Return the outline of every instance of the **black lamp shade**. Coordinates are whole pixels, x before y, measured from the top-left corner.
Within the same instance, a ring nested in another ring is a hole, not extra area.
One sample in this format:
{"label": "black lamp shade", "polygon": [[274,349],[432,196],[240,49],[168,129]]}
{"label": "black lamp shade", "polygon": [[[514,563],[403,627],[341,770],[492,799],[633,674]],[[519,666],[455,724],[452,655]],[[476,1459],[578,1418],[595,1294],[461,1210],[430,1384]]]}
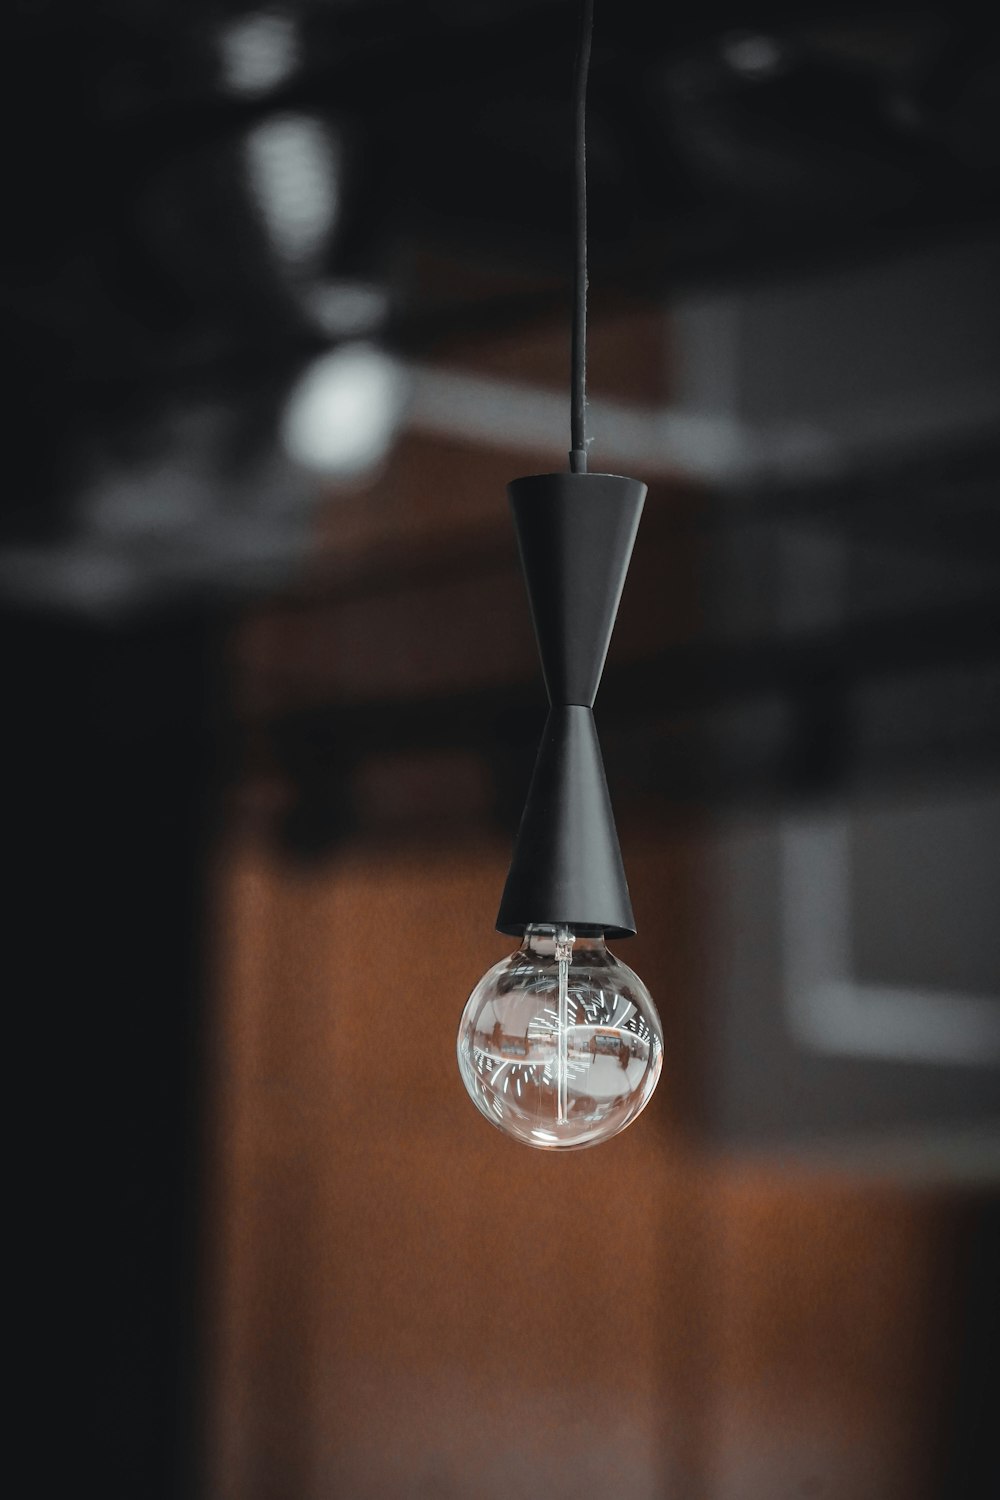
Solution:
{"label": "black lamp shade", "polygon": [[507,487],[551,709],[545,728],[497,920],[497,930],[519,936],[530,923],[598,929],[615,938],[633,934],[635,927],[592,710],[604,665],[646,492],[645,484],[627,477],[590,473],[563,473],[518,479]]}

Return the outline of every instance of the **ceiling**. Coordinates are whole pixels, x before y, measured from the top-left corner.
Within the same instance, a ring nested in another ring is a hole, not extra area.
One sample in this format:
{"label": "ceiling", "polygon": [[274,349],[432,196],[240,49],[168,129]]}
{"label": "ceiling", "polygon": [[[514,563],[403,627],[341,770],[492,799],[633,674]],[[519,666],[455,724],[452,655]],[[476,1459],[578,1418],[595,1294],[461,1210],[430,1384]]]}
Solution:
{"label": "ceiling", "polygon": [[[137,493],[196,511],[205,493],[225,490],[246,540],[255,493],[302,485],[276,449],[275,430],[294,381],[323,351],[359,337],[408,360],[563,314],[568,291],[570,89],[578,6],[559,0],[302,1],[256,6],[171,0],[52,0],[21,6],[9,25],[10,227],[3,243],[3,333],[15,381],[3,535],[10,546],[41,548],[85,530],[96,503],[104,530],[134,526]],[[792,4],[702,4],[688,11],[622,0],[597,6],[589,127],[591,294],[595,310],[622,302],[653,307],[699,287],[725,288],[782,279],[990,231],[998,219],[1000,45],[973,5],[828,5],[805,20]],[[255,543],[261,555],[299,556],[305,541],[286,519]],[[35,563],[21,553],[0,575],[28,578]]]}

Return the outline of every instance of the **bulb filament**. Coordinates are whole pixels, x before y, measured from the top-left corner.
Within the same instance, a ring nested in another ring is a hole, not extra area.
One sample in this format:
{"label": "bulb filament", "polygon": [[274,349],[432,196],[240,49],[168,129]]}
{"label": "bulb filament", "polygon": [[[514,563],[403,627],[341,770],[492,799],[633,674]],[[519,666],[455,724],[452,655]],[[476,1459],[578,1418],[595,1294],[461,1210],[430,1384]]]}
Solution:
{"label": "bulb filament", "polygon": [[557,1117],[560,1124],[566,1123],[568,1116],[568,974],[573,944],[572,934],[565,927],[557,930],[555,953],[558,964],[558,1039],[557,1066]]}

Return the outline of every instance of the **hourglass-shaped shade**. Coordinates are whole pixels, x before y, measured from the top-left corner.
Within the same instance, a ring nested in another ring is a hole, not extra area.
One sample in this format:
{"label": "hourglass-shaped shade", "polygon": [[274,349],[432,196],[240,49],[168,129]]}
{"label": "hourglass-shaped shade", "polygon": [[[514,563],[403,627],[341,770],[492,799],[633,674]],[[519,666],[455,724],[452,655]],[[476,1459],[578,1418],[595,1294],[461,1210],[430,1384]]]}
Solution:
{"label": "hourglass-shaped shade", "polygon": [[592,712],[646,492],[646,485],[627,477],[592,473],[538,475],[514,481],[508,488],[535,631],[551,706],[496,923],[499,931],[520,935],[532,924],[549,923],[625,936],[636,931]]}

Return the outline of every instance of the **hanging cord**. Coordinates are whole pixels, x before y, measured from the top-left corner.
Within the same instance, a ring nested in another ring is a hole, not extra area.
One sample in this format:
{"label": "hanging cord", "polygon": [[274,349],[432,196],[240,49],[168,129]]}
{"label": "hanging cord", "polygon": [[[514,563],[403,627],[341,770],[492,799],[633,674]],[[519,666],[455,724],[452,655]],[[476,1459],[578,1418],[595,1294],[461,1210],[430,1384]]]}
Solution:
{"label": "hanging cord", "polygon": [[570,470],[575,473],[587,473],[586,368],[587,276],[586,100],[593,26],[593,0],[582,0],[580,29],[575,69],[574,106],[575,247],[573,285],[573,313],[571,339],[571,450],[569,454]]}

